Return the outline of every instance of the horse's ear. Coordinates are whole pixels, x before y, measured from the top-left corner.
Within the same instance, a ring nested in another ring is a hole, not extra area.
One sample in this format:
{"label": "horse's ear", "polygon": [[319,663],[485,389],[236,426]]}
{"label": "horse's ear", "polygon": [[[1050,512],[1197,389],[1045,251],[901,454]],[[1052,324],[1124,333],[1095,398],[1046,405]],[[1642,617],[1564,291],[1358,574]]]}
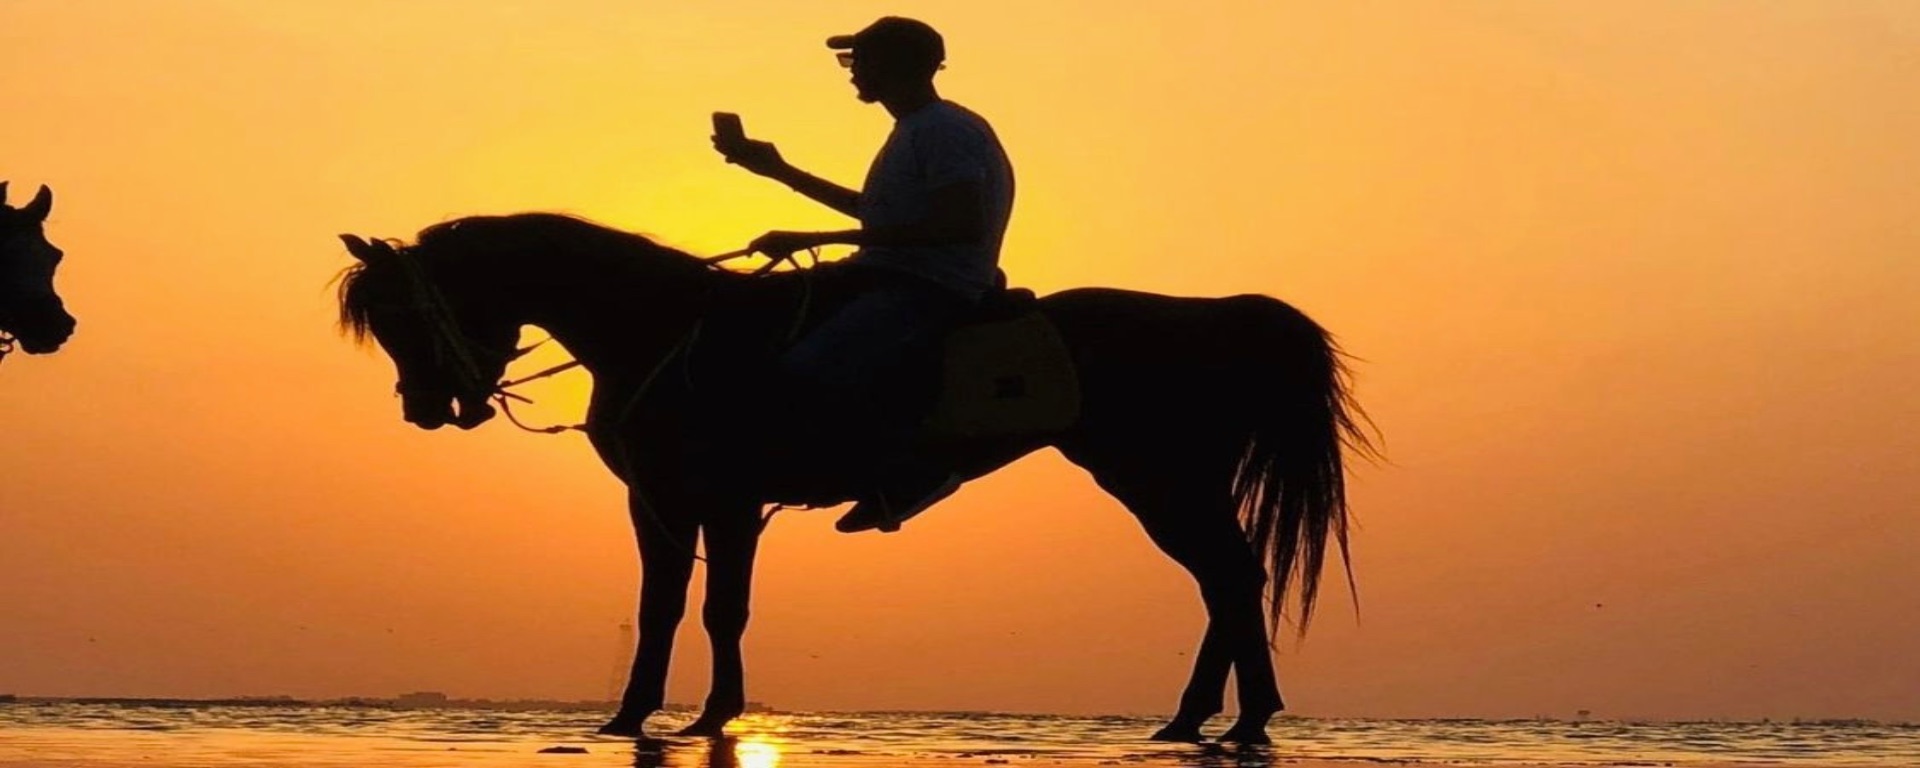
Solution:
{"label": "horse's ear", "polygon": [[337,235],[352,255],[363,263],[367,263],[379,257],[368,242],[354,235],[348,234]]}
{"label": "horse's ear", "polygon": [[51,189],[45,185],[41,185],[35,196],[22,210],[34,221],[44,221],[49,214],[53,201]]}
{"label": "horse's ear", "polygon": [[0,206],[4,206],[6,201],[7,181],[0,181]]}

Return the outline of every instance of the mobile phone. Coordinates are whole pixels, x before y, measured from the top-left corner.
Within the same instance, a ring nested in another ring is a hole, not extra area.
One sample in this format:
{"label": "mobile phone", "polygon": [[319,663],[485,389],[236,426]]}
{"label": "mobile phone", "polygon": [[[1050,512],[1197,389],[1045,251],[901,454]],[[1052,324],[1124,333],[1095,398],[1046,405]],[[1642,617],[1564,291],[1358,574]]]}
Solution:
{"label": "mobile phone", "polygon": [[726,112],[713,112],[712,117],[712,123],[715,136],[722,143],[736,145],[746,140],[741,119],[738,114]]}

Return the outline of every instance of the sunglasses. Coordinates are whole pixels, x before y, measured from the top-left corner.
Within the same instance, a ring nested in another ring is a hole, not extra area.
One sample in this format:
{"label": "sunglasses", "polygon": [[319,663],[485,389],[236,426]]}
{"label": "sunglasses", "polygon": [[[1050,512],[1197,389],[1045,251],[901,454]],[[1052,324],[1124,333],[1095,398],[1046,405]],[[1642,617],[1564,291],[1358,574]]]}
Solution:
{"label": "sunglasses", "polygon": [[[855,61],[855,57],[852,51],[838,51],[834,54],[838,63],[843,68],[851,69]],[[936,70],[944,70],[946,66],[942,63],[936,66]]]}

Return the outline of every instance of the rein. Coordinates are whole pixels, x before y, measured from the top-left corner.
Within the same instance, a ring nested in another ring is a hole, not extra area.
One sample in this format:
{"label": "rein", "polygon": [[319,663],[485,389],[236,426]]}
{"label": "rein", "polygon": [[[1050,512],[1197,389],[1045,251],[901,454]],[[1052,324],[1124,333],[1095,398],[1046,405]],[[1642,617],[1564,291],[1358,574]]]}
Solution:
{"label": "rein", "polygon": [[[599,425],[589,422],[536,427],[525,424],[512,411],[512,401],[533,404],[533,400],[510,390],[515,387],[583,366],[578,359],[555,365],[530,375],[486,385],[473,351],[482,346],[461,331],[443,294],[413,257],[402,256],[414,295],[414,305],[431,327],[437,356],[451,357],[472,390],[486,390],[486,396],[514,426],[531,433],[555,435],[575,430],[590,435]],[[656,362],[609,425],[616,428],[630,418],[662,372],[696,343],[705,319],[697,317],[688,332]],[[644,493],[632,480],[634,476],[625,441],[613,440],[621,468],[620,474],[648,518],[670,541],[703,563],[707,559],[678,539],[666,525]],[[785,339],[790,344],[798,335],[811,308],[812,280],[803,270],[801,300]],[[723,263],[753,254],[749,248],[700,259],[710,269],[725,271]],[[773,254],[770,262],[748,274],[756,277],[769,273],[782,262],[793,262],[793,254]],[[763,530],[783,505],[775,505],[761,516],[760,525]],[[507,360],[517,359],[546,341],[514,351]],[[817,247],[807,249],[813,266],[820,264]]]}
{"label": "rein", "polygon": [[[583,365],[576,359],[547,368],[530,375],[497,383],[487,395],[514,426],[531,433],[553,435],[573,431],[587,432],[594,426],[587,422],[534,427],[522,422],[512,411],[512,401],[533,404],[532,399],[511,391],[515,387],[562,373]],[[697,318],[686,335],[672,346],[656,363],[614,420],[613,425],[624,423],[668,364],[692,347],[697,340],[703,321]],[[804,280],[801,301],[786,338],[787,344],[795,340],[810,310],[812,292],[810,280]],[[752,255],[750,247],[700,259],[703,264],[716,271],[727,271],[722,265],[729,261]],[[768,263],[748,274],[757,277],[767,274],[784,261],[791,263],[793,254],[775,255]],[[473,343],[450,326],[442,331],[449,341]],[[812,267],[819,264],[818,247],[807,250]],[[517,351],[513,357],[517,358],[538,347],[544,341]],[[435,290],[431,299],[445,302]],[[479,380],[477,365],[473,370],[473,380]],[[471,361],[471,354],[464,354],[465,359]],[[441,313],[451,316],[442,306]]]}
{"label": "rein", "polygon": [[[577,359],[553,366],[531,375],[498,383],[490,396],[510,422],[522,430],[543,434],[559,434],[566,431],[586,431],[586,423],[571,425],[556,425],[545,427],[531,427],[520,421],[512,412],[510,402],[515,401],[531,404],[532,399],[510,391],[513,387],[552,376],[582,365]],[[530,352],[544,342],[519,350],[519,354]]]}

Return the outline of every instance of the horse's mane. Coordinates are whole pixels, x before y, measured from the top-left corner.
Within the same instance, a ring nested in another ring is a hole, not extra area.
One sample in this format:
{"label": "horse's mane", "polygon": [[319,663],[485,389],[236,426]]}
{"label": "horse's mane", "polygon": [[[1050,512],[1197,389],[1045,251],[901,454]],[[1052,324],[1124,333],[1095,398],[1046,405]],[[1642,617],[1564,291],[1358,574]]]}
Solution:
{"label": "horse's mane", "polygon": [[[421,230],[413,244],[393,239],[382,241],[402,257],[417,258],[423,268],[480,253],[519,252],[549,254],[564,246],[565,252],[628,270],[643,269],[654,275],[690,276],[710,272],[697,256],[655,242],[646,236],[605,226],[582,218],[557,213],[531,212],[508,215],[471,216],[436,224]],[[358,342],[364,342],[370,332],[372,311],[377,303],[375,288],[399,274],[391,265],[360,261],[342,271],[336,279],[340,329]]]}

